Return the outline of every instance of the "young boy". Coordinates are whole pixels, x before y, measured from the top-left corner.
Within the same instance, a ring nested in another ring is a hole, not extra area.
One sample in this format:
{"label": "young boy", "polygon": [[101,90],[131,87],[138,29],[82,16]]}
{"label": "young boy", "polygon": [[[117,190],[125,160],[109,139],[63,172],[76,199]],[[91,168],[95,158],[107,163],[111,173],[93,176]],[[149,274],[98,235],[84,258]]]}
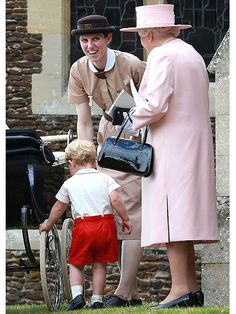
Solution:
{"label": "young boy", "polygon": [[53,206],[49,217],[39,227],[40,232],[50,230],[53,224],[55,224],[63,214],[70,203],[74,225],[72,232],[72,238],[69,261],[70,267],[70,281],[72,293],[72,300],[69,305],[67,311],[83,308],[86,303],[83,294],[84,270],[85,265],[92,264],[93,280],[93,292],[91,303],[91,308],[99,308],[103,307],[103,298],[106,276],[106,265],[117,261],[118,257],[118,245],[117,232],[113,212],[113,207],[122,220],[122,229],[130,235],[132,227],[118,190],[120,186],[109,176],[96,170],[96,150],[95,146],[92,142],[84,140],[74,140],[65,148],[65,153],[71,177],[65,181],[56,196],[57,200]]}

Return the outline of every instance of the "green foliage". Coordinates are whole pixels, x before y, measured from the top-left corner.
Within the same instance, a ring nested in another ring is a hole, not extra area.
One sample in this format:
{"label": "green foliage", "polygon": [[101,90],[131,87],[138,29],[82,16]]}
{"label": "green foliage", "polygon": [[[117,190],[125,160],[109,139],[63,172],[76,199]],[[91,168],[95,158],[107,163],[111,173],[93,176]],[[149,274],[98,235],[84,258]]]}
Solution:
{"label": "green foliage", "polygon": [[[88,308],[85,308],[78,311],[71,311],[67,313],[91,314],[127,314],[131,313],[136,314],[143,313],[148,314],[152,314],[157,313],[157,311],[148,309],[149,304],[145,304],[144,306],[138,307],[113,308],[107,308],[95,310],[92,310]],[[229,307],[220,307],[215,307],[190,308],[188,308],[162,310],[158,310],[158,314],[218,314],[229,314]],[[17,305],[13,306],[6,306],[6,314],[33,314],[52,313],[47,309],[46,305]],[[62,305],[60,311],[57,312],[57,314],[64,314],[67,307],[67,305]]]}

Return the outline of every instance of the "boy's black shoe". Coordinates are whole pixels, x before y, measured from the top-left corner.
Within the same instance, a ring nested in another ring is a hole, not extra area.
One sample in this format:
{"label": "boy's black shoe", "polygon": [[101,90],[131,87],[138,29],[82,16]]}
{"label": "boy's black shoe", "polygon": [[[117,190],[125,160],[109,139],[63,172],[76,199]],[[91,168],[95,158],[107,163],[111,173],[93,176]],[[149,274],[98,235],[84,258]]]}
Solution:
{"label": "boy's black shoe", "polygon": [[70,301],[70,303],[67,309],[65,310],[68,311],[69,311],[83,308],[86,304],[85,300],[83,295],[80,294]]}
{"label": "boy's black shoe", "polygon": [[91,305],[92,310],[93,309],[104,308],[104,303],[102,302],[97,302],[99,301],[95,302],[92,304]]}

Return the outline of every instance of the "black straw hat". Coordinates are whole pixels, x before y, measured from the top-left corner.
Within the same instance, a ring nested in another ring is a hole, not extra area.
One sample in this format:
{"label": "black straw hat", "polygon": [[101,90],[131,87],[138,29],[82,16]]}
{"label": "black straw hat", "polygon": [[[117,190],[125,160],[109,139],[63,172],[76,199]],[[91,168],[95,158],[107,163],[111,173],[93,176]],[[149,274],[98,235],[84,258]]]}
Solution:
{"label": "black straw hat", "polygon": [[75,29],[71,31],[71,35],[76,36],[84,34],[99,33],[108,33],[113,32],[116,30],[114,26],[110,26],[106,17],[99,15],[90,15],[85,17],[81,18],[77,21],[77,29]]}

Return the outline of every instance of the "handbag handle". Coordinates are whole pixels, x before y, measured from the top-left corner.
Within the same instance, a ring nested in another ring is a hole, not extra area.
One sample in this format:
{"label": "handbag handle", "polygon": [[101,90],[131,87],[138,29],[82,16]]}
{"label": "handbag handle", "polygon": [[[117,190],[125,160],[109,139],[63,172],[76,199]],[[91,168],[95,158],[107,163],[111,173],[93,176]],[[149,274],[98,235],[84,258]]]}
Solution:
{"label": "handbag handle", "polygon": [[[122,133],[125,126],[130,119],[132,121],[130,116],[130,112],[128,112],[126,117],[123,121],[121,125],[121,128],[118,134],[116,139],[115,143],[116,145]],[[148,126],[145,126],[145,129],[143,138],[142,143],[142,148],[143,146],[146,142],[148,130]]]}

